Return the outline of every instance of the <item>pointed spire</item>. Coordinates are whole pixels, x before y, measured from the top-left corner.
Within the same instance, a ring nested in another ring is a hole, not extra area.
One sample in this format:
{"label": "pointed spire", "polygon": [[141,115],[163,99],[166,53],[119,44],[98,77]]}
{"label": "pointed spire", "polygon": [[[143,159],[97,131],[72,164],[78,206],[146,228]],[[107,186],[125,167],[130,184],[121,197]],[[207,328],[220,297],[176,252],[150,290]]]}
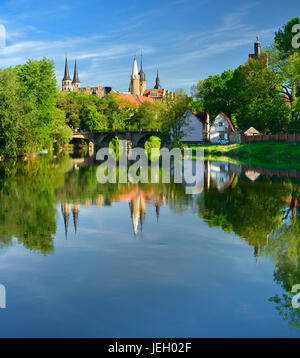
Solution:
{"label": "pointed spire", "polygon": [[157,89],[161,89],[160,81],[159,76],[158,70],[157,69],[156,83],[154,88]]}
{"label": "pointed spire", "polygon": [[77,233],[78,221],[79,214],[80,210],[80,204],[74,204],[72,211],[73,216],[73,220],[74,224],[75,234]]}
{"label": "pointed spire", "polygon": [[71,81],[71,78],[70,77],[68,63],[67,57],[66,55],[65,64],[65,69],[63,81],[67,81],[67,80]]}
{"label": "pointed spire", "polygon": [[132,73],[130,79],[129,93],[130,92],[132,93],[130,94],[135,94],[136,89],[134,85],[134,80],[139,80],[138,66],[137,63],[136,56],[134,56],[134,60],[133,64]]}
{"label": "pointed spire", "polygon": [[160,210],[160,206],[157,202],[155,206],[156,212],[157,224],[159,220]]}
{"label": "pointed spire", "polygon": [[142,81],[146,81],[146,76],[143,70],[143,59],[142,55],[143,56],[141,52],[141,61],[140,70],[139,74],[141,82]]}
{"label": "pointed spire", "polygon": [[139,79],[138,68],[136,57],[135,55],[134,58],[132,73],[132,79]]}
{"label": "pointed spire", "polygon": [[63,215],[65,231],[65,237],[67,240],[68,228],[70,212],[71,205],[68,203],[62,203],[61,206],[61,210]]}
{"label": "pointed spire", "polygon": [[75,60],[74,75],[72,83],[74,84],[76,83],[80,83],[79,77],[78,74],[77,60]]}

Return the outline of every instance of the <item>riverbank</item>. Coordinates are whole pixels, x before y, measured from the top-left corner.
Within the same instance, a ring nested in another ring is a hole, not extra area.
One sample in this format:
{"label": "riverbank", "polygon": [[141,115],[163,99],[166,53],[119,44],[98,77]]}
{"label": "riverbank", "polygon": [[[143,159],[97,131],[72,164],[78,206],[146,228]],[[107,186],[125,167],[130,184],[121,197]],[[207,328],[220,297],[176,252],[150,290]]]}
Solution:
{"label": "riverbank", "polygon": [[241,163],[253,166],[258,166],[273,169],[296,169],[300,170],[300,143],[291,142],[267,141],[265,142],[253,142],[242,144],[221,145],[201,144],[196,146],[192,145],[193,148],[203,148],[204,150],[205,157],[226,160],[225,158],[232,160],[241,162]]}

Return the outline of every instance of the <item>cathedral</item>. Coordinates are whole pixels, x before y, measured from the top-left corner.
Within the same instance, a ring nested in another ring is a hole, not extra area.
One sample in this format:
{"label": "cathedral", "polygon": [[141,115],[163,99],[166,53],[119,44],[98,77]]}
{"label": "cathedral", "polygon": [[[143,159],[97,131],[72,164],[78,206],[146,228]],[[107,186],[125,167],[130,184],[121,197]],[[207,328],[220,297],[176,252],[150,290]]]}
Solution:
{"label": "cathedral", "polygon": [[135,55],[134,57],[132,72],[130,79],[129,92],[134,96],[140,96],[147,97],[155,101],[157,100],[161,100],[168,94],[174,96],[174,93],[164,89],[161,87],[159,75],[158,70],[157,73],[154,89],[146,89],[146,75],[143,70],[143,66],[142,57],[141,60],[140,71],[138,71],[138,67],[136,57]]}
{"label": "cathedral", "polygon": [[75,91],[82,92],[88,94],[92,94],[96,95],[100,98],[104,97],[108,93],[112,92],[112,87],[104,87],[101,85],[96,86],[98,87],[85,86],[87,87],[81,87],[81,83],[79,79],[77,62],[75,59],[74,72],[73,79],[72,81],[69,73],[68,60],[66,56],[65,63],[65,67],[64,76],[62,82],[62,91],[65,92]]}
{"label": "cathedral", "polygon": [[175,93],[166,90],[161,87],[158,70],[156,77],[155,86],[151,89],[147,89],[146,84],[146,75],[143,69],[143,62],[141,58],[140,71],[138,70],[138,66],[136,56],[134,57],[132,72],[130,79],[129,93],[117,93],[112,90],[112,87],[104,87],[101,85],[94,87],[89,86],[81,87],[81,83],[79,79],[78,68],[77,62],[75,59],[73,81],[70,76],[69,70],[68,60],[66,56],[64,75],[62,82],[62,92],[69,92],[74,91],[97,95],[100,99],[109,93],[113,93],[123,99],[128,100],[138,105],[139,105],[146,101],[153,102],[157,100],[162,100],[167,94],[174,97]]}

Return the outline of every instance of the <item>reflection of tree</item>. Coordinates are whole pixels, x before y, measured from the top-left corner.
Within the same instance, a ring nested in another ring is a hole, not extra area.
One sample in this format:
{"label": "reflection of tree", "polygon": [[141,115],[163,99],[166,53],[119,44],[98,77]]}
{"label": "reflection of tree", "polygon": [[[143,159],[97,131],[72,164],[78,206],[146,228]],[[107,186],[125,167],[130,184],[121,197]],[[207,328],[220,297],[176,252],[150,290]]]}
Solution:
{"label": "reflection of tree", "polygon": [[261,247],[267,244],[269,234],[282,224],[283,217],[283,208],[285,207],[286,199],[290,192],[290,188],[283,185],[272,185],[262,182],[258,182],[249,184],[240,180],[234,188],[232,187],[221,193],[215,188],[206,191],[204,200],[199,211],[199,215],[206,220],[210,226],[217,226],[228,232],[233,232],[240,237],[244,239],[251,245],[255,247]]}
{"label": "reflection of tree", "polygon": [[276,295],[269,300],[276,304],[276,308],[284,319],[291,325],[300,328],[300,309],[293,308],[291,302],[294,295],[291,291],[293,286],[300,283],[300,214],[297,205],[299,194],[294,187],[292,194],[288,199],[284,222],[270,237],[269,244],[266,250],[266,254],[272,256],[276,269],[274,273],[274,280],[282,287],[285,292],[282,296]]}
{"label": "reflection of tree", "polygon": [[[31,161],[26,164],[14,163],[1,163],[0,170],[1,175],[0,184],[0,199],[1,203],[0,210],[0,245],[10,245],[14,237],[27,248],[31,250],[35,250],[46,254],[53,251],[53,236],[56,231],[56,216],[54,188],[63,182],[63,173],[61,169],[65,167],[66,161],[58,161],[55,166],[48,157],[44,159]],[[60,169],[58,170],[56,166],[58,162]]]}

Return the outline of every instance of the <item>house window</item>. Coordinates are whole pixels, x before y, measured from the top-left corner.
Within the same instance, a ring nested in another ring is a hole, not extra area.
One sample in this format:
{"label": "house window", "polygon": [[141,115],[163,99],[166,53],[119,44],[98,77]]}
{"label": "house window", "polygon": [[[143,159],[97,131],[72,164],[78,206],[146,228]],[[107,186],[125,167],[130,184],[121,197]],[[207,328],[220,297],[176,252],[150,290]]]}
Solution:
{"label": "house window", "polygon": [[219,122],[219,127],[222,127],[223,125],[223,123],[221,122]]}

